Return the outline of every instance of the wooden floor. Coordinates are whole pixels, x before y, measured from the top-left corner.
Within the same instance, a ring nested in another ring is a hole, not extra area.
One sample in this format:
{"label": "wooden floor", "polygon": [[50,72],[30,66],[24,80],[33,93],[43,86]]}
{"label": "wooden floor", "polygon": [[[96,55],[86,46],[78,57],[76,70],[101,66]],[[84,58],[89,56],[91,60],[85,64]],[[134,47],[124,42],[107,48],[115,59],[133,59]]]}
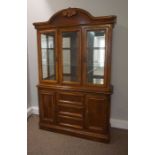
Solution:
{"label": "wooden floor", "polygon": [[126,130],[116,129],[112,128],[111,131],[111,142],[108,144],[97,142],[92,141],[74,137],[57,133],[55,133],[39,129],[38,124],[38,120],[39,122],[38,116],[34,115],[28,119],[28,131],[27,136],[28,134],[28,140],[27,144],[28,148],[28,155],[127,155],[128,153],[128,131]]}

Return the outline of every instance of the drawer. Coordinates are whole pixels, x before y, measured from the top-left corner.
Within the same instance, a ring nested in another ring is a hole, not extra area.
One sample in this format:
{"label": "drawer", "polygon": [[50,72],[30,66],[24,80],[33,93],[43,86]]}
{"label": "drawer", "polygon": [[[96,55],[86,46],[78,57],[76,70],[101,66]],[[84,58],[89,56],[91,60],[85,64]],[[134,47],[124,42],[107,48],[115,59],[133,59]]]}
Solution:
{"label": "drawer", "polygon": [[57,122],[58,124],[62,126],[74,128],[81,129],[83,128],[83,120],[80,118],[73,117],[61,115],[58,115]]}
{"label": "drawer", "polygon": [[82,118],[83,116],[83,107],[81,106],[72,105],[68,104],[64,104],[60,102],[59,102],[57,106],[57,110],[58,114],[61,114],[71,116]]}
{"label": "drawer", "polygon": [[66,102],[71,104],[82,105],[84,98],[84,96],[82,94],[78,93],[65,93],[61,92],[63,93],[59,92],[57,95],[57,100],[61,102],[65,102],[64,103]]}

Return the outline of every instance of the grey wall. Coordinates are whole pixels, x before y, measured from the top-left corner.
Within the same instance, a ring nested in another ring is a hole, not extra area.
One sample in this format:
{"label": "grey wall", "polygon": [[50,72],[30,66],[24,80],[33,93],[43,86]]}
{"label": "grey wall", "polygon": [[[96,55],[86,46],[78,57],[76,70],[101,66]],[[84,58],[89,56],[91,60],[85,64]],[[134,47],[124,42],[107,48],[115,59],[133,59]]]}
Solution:
{"label": "grey wall", "polygon": [[124,120],[128,120],[128,43],[128,13],[127,15],[128,9],[128,0],[38,0],[28,0],[28,106],[32,105],[33,106],[37,106],[38,102],[36,84],[38,84],[38,79],[37,56],[37,49],[36,32],[32,24],[34,22],[47,21],[55,12],[65,8],[72,7],[78,7],[89,11],[92,15],[96,16],[113,15],[117,15],[117,23],[114,29],[113,41],[112,66],[112,82],[111,82],[114,86],[114,94],[112,95],[111,112],[111,118]]}

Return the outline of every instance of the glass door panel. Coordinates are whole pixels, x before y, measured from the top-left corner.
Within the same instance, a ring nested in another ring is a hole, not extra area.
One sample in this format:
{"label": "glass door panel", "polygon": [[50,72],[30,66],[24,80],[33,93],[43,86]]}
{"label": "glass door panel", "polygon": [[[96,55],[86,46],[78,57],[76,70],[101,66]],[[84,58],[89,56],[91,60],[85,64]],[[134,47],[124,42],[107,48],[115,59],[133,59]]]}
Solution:
{"label": "glass door panel", "polygon": [[63,81],[74,82],[79,82],[80,80],[80,64],[79,59],[80,57],[79,52],[80,54],[79,48],[80,50],[79,39],[79,32],[75,31],[76,32],[62,32],[62,71],[63,69],[62,74]]}
{"label": "glass door panel", "polygon": [[86,48],[87,52],[87,83],[94,84],[99,84],[103,85],[104,83],[104,69],[105,51],[105,32],[102,30],[97,30],[93,31],[89,30],[91,31],[87,31],[87,44]]}
{"label": "glass door panel", "polygon": [[45,80],[56,80],[56,65],[55,56],[56,58],[55,50],[56,52],[55,47],[55,36],[54,32],[49,32],[51,33],[42,33],[41,36],[41,55],[42,61],[41,59],[42,63],[42,79]]}

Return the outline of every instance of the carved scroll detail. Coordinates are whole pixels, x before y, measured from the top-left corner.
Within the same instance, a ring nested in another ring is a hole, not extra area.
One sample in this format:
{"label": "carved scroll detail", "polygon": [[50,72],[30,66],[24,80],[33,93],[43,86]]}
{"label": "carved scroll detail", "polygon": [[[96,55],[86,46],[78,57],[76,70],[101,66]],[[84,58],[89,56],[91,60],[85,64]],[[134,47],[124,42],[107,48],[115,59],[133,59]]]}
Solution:
{"label": "carved scroll detail", "polygon": [[65,17],[71,17],[76,15],[77,13],[77,11],[73,8],[69,8],[65,10],[62,12],[62,15]]}

